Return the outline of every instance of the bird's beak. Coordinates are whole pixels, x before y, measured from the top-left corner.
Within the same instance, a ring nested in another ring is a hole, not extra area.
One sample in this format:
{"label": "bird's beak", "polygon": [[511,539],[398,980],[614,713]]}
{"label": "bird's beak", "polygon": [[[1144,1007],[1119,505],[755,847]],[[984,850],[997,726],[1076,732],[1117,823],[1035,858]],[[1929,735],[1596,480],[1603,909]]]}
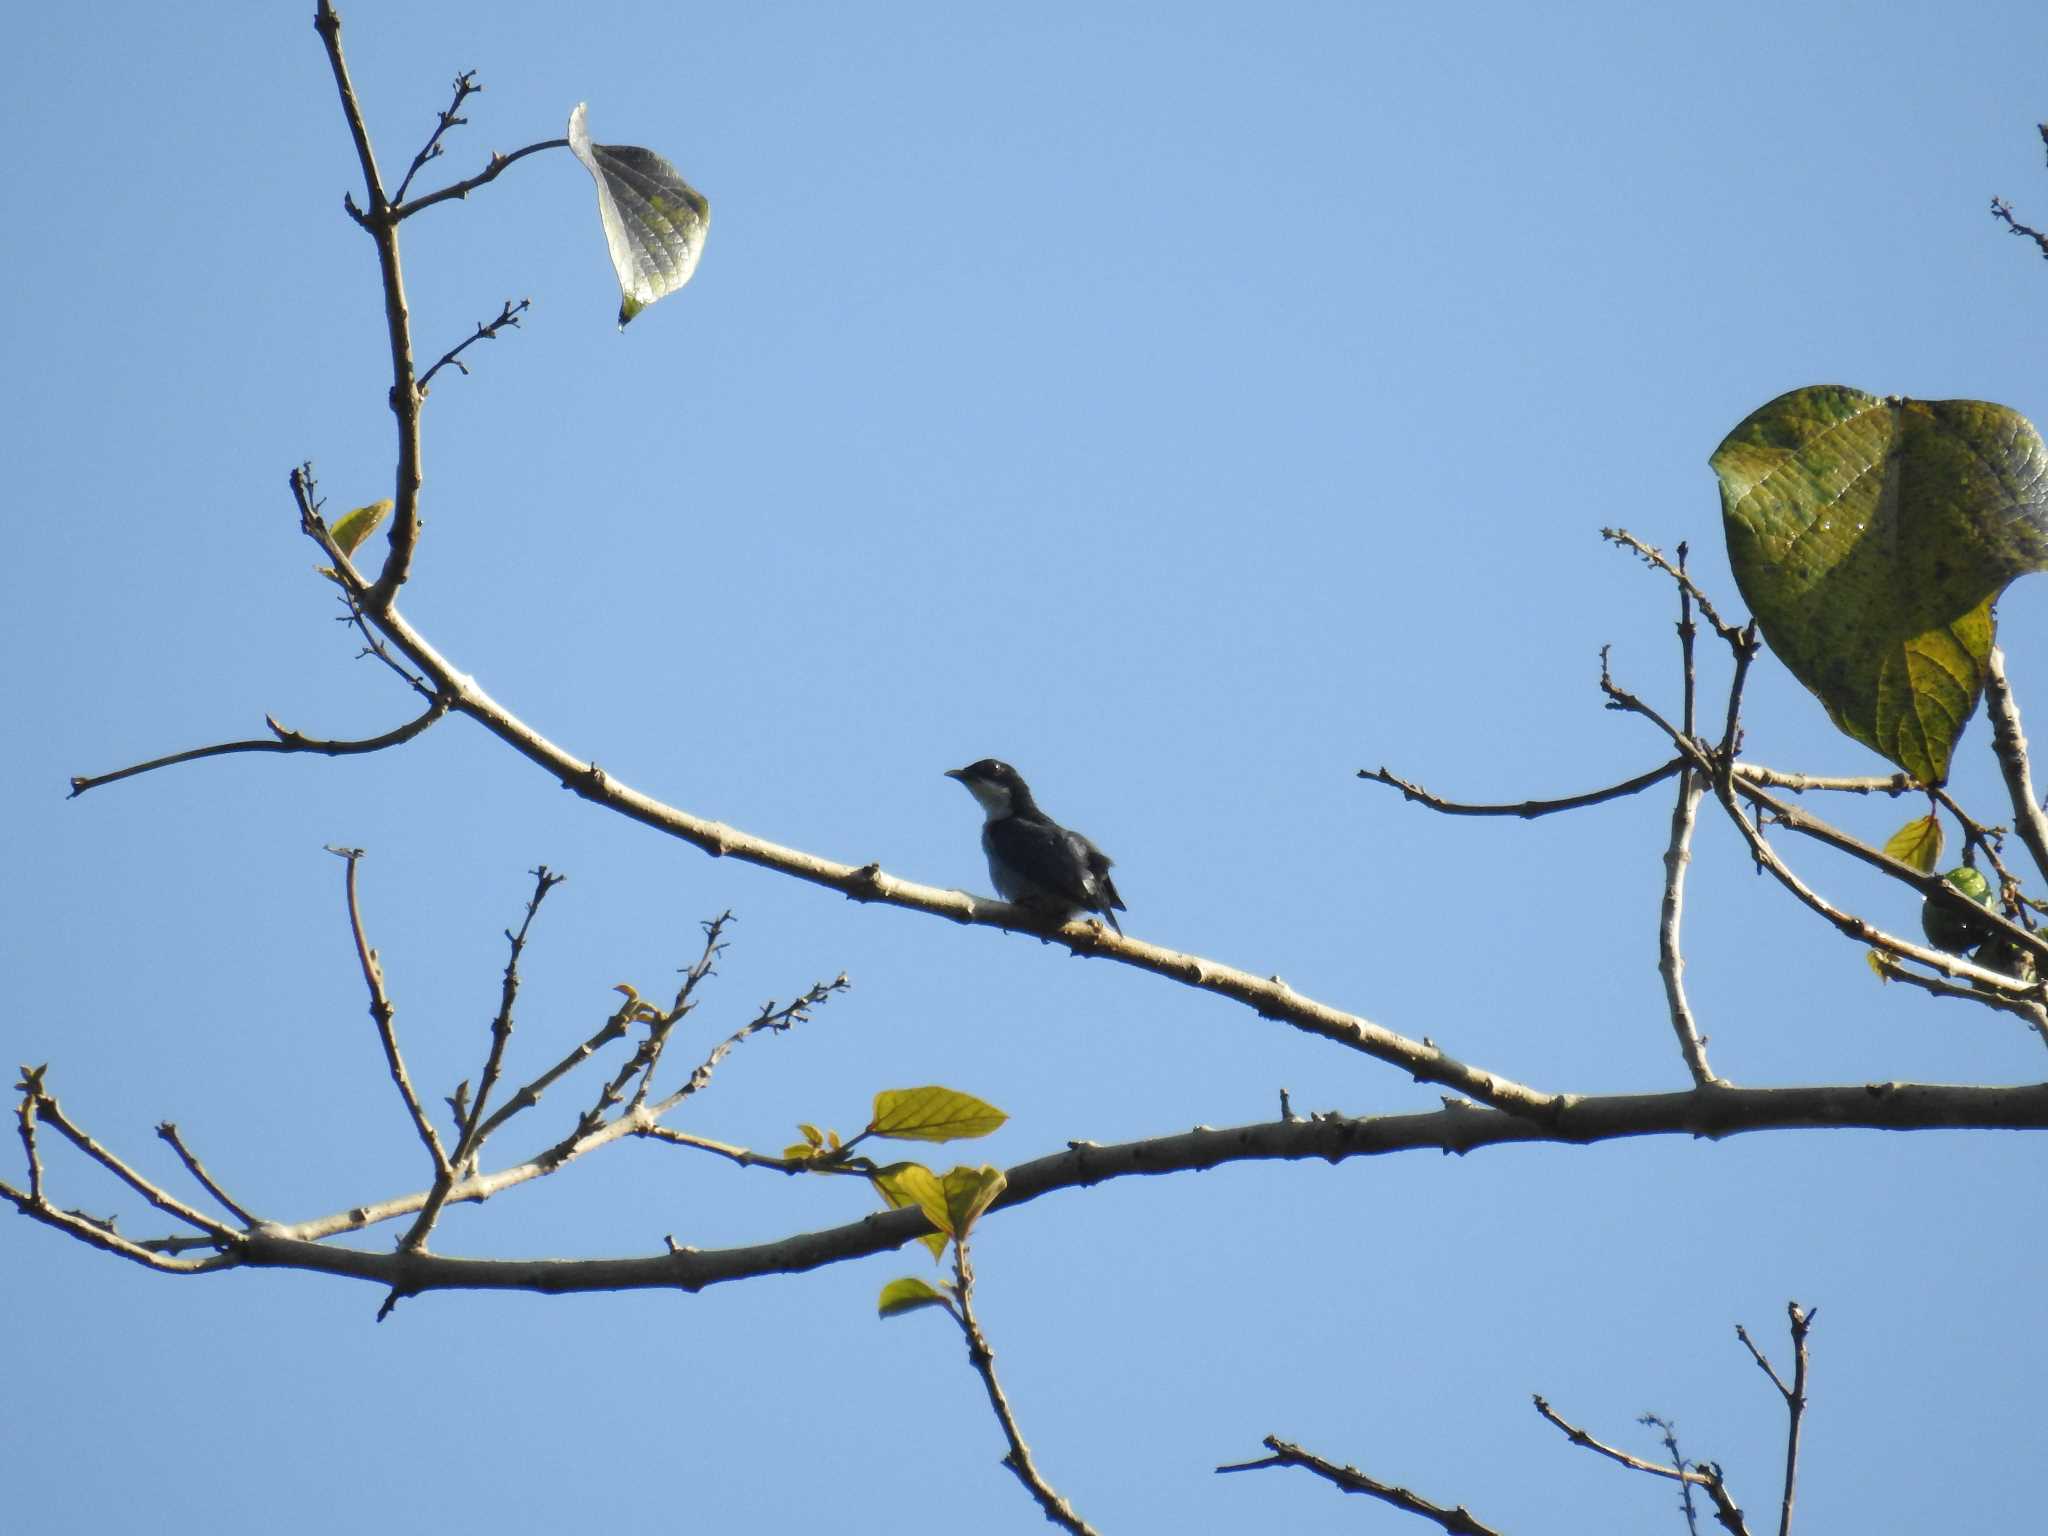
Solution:
{"label": "bird's beak", "polygon": [[965,782],[966,773],[964,769],[953,769],[951,770],[946,770],[943,776],[959,781]]}

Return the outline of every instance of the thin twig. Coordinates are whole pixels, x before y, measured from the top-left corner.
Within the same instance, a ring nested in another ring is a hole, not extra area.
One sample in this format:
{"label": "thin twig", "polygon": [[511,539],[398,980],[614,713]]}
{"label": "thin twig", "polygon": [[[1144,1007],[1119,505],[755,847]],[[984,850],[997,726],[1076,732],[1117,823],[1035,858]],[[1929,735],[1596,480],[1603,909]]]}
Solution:
{"label": "thin twig", "polygon": [[501,1075],[503,1059],[513,1031],[513,1011],[520,985],[519,962],[535,917],[548,893],[565,879],[542,865],[533,871],[536,883],[517,932],[507,931],[509,954],[501,985],[500,1007],[491,1024],[491,1046],[480,1078],[476,1096],[463,1127],[454,1163],[460,1168],[475,1155],[484,1114],[492,1092]]}
{"label": "thin twig", "polygon": [[157,1134],[171,1146],[187,1170],[215,1201],[249,1228],[258,1225],[258,1220],[247,1209],[230,1197],[185,1145],[175,1124],[166,1120],[157,1127]]}
{"label": "thin twig", "polygon": [[429,161],[439,157],[444,151],[442,140],[453,127],[467,123],[467,119],[457,115],[467,98],[482,91],[483,87],[475,82],[475,71],[466,71],[455,78],[451,105],[440,113],[435,128],[423,147],[415,156],[392,199],[392,203],[403,204],[407,192],[415,176]]}
{"label": "thin twig", "polygon": [[29,1185],[28,1198],[40,1206],[43,1202],[43,1173],[36,1133],[36,1115],[37,1105],[44,1093],[44,1082],[48,1063],[31,1068],[24,1064],[20,1081],[15,1085],[21,1096],[17,1109],[18,1132],[24,1148]]}
{"label": "thin twig", "polygon": [[2044,258],[2048,260],[2048,235],[2017,220],[2010,203],[2003,198],[1994,196],[1991,200],[1990,209],[1993,217],[2006,225],[2010,234],[2032,240],[2040,250]]}
{"label": "thin twig", "polygon": [[1788,1429],[1779,1536],[1790,1536],[1795,1497],[1798,1456],[1803,1415],[1806,1405],[1805,1389],[1809,1362],[1807,1338],[1818,1309],[1803,1309],[1794,1301],[1786,1305],[1795,1354],[1793,1381],[1788,1386],[1740,1323],[1736,1328],[1737,1337],[1785,1401],[1788,1414]]}
{"label": "thin twig", "polygon": [[1350,1466],[1334,1464],[1292,1443],[1268,1435],[1262,1442],[1273,1454],[1255,1461],[1222,1465],[1214,1469],[1219,1475],[1275,1467],[1298,1467],[1312,1472],[1345,1492],[1375,1497],[1401,1510],[1435,1522],[1451,1536],[1502,1536],[1496,1529],[1479,1521],[1462,1506],[1445,1508],[1399,1486],[1380,1482]]}
{"label": "thin twig", "polygon": [[523,298],[515,304],[511,300],[504,301],[499,315],[491,321],[478,323],[472,335],[446,353],[419,377],[418,387],[422,395],[426,395],[431,379],[444,367],[452,365],[466,377],[470,371],[460,359],[460,354],[476,342],[494,340],[501,329],[520,327],[519,315],[530,307],[530,299]]}
{"label": "thin twig", "polygon": [[1643,1459],[1601,1441],[1559,1416],[1542,1396],[1536,1395],[1533,1400],[1536,1409],[1542,1417],[1563,1432],[1572,1443],[1629,1468],[1651,1475],[1702,1487],[1715,1507],[1717,1521],[1733,1536],[1750,1536],[1741,1510],[1730,1495],[1720,1468],[1715,1463],[1700,1463],[1692,1467],[1667,1467]]}
{"label": "thin twig", "polygon": [[1579,795],[1549,800],[1531,800],[1510,804],[1482,804],[1447,801],[1391,773],[1384,765],[1376,770],[1359,769],[1356,777],[1396,788],[1408,800],[1443,814],[1469,816],[1513,816],[1526,819],[1582,808],[1629,796],[1669,778],[1680,769],[1683,759],[1676,759],[1619,784]]}
{"label": "thin twig", "polygon": [[[1697,1086],[1704,1087],[1716,1082],[1683,983],[1685,963],[1680,937],[1686,872],[1691,858],[1690,847],[1704,784],[1697,770],[1687,765],[1680,769],[1667,846],[1663,859],[1665,874],[1659,920],[1659,971],[1664,983],[1671,1022],[1685,1063]],[[1696,736],[1696,696],[1694,594],[1686,569],[1690,548],[1682,541],[1677,547],[1677,570],[1680,611],[1677,632],[1680,644],[1683,695],[1682,730],[1687,738]]]}
{"label": "thin twig", "polygon": [[52,1127],[80,1151],[100,1165],[157,1208],[204,1233],[211,1245],[231,1244],[238,1234],[215,1218],[183,1202],[141,1174],[75,1124],[46,1091],[36,1091],[35,1119]]}
{"label": "thin twig", "polygon": [[2048,1045],[2048,1014],[2038,1002],[2001,992],[1964,986],[1908,970],[1893,957],[1880,951],[1872,951],[1886,981],[1903,982],[1938,997],[1971,1003],[2011,1014],[2023,1021]]}
{"label": "thin twig", "polygon": [[518,965],[533,921],[548,892],[565,878],[551,873],[544,865],[533,871],[537,882],[518,931],[506,933],[511,950],[502,979],[500,1005],[491,1025],[491,1042],[474,1101],[465,1112],[458,1112],[456,1150],[444,1171],[437,1175],[427,1202],[400,1244],[405,1249],[421,1248],[435,1224],[459,1173],[470,1170],[475,1156],[483,1113],[502,1070],[503,1058],[513,1031],[513,1010],[519,988]]}
{"label": "thin twig", "polygon": [[530,144],[508,154],[492,153],[484,171],[474,176],[424,195],[393,208],[394,221],[402,221],[440,203],[466,198],[469,193],[492,181],[512,164],[531,155],[547,150],[570,147],[567,138],[557,138]]}
{"label": "thin twig", "polygon": [[958,1303],[955,1315],[967,1342],[969,1359],[982,1381],[990,1403],[1009,1446],[1003,1462],[1037,1502],[1049,1521],[1076,1536],[1095,1536],[1091,1527],[1075,1512],[1070,1503],[1048,1483],[1036,1465],[995,1372],[993,1352],[973,1310],[974,1273],[965,1242],[956,1242],[954,1300]]}
{"label": "thin twig", "polygon": [[1987,661],[1985,690],[1987,710],[1993,725],[1993,746],[2013,809],[2015,828],[2034,860],[2039,877],[2048,881],[2048,821],[2032,782],[2029,751],[2017,701],[2008,678],[2001,648],[1993,645]]}
{"label": "thin twig", "polygon": [[1696,769],[1681,769],[1664,859],[1665,879],[1660,908],[1659,939],[1659,971],[1664,983],[1671,1024],[1687,1067],[1696,1085],[1704,1088],[1719,1082],[1708,1063],[1704,1038],[1700,1035],[1683,983],[1685,961],[1680,941],[1685,875],[1691,858],[1690,845],[1705,784]]}
{"label": "thin twig", "polygon": [[[1675,1424],[1655,1414],[1645,1413],[1638,1422],[1660,1430],[1662,1442],[1671,1457],[1674,1468],[1683,1471],[1691,1465],[1680,1449]],[[1697,1510],[1694,1500],[1692,1483],[1680,1480],[1681,1506],[1690,1536],[1697,1536]]]}
{"label": "thin twig", "polygon": [[1639,540],[1624,529],[1604,528],[1599,532],[1602,539],[1632,551],[1654,568],[1672,577],[1698,606],[1700,611],[1722,640],[1734,647],[1742,631],[1723,620],[1711,601],[1682,568],[1669,562],[1658,549]]}
{"label": "thin twig", "polygon": [[221,743],[179,752],[97,776],[73,776],[70,782],[72,798],[92,789],[155,770],[212,757],[240,753],[312,753],[329,756],[358,755],[380,751],[409,742],[447,714],[452,700],[445,696],[435,696],[421,715],[379,736],[353,740],[337,740],[308,737],[282,726],[273,717],[265,716],[273,737]]}
{"label": "thin twig", "polygon": [[435,1128],[425,1114],[410,1081],[398,1043],[394,1022],[395,1011],[387,995],[378,954],[369,945],[362,918],[358,894],[357,871],[363,849],[329,848],[345,862],[345,898],[352,937],[370,1000],[370,1013],[376,1025],[391,1076],[419,1136],[433,1162],[437,1177],[446,1177],[452,1166]]}
{"label": "thin twig", "polygon": [[[757,1153],[743,1147],[658,1125],[651,1125],[638,1133],[645,1138],[704,1151],[726,1159],[743,1168],[765,1168],[792,1175],[818,1171],[820,1165],[817,1159],[780,1157]],[[862,1158],[853,1160],[843,1168],[835,1163],[829,1171],[861,1172],[872,1167],[871,1160]]]}

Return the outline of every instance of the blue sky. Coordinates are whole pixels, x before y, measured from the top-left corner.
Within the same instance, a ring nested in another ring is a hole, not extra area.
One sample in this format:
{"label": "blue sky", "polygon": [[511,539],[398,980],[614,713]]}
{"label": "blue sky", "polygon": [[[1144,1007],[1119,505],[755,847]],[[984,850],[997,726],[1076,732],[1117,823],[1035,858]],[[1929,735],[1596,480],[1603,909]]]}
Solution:
{"label": "blue sky", "polygon": [[[445,652],[539,729],[650,794],[776,840],[941,885],[985,889],[973,806],[941,770],[997,753],[1116,857],[1131,932],[1264,973],[1532,1084],[1587,1093],[1683,1087],[1653,961],[1664,795],[1532,825],[1441,821],[1352,776],[1383,762],[1448,794],[1514,799],[1611,783],[1662,758],[1642,726],[1598,707],[1597,649],[1638,693],[1675,697],[1668,589],[1595,538],[1605,523],[1676,544],[1733,609],[1707,454],[1757,404],[1807,382],[2003,402],[2040,421],[2048,268],[1986,216],[1994,192],[2047,220],[2048,15],[2037,6],[1531,7],[632,5],[351,6],[346,44],[387,174],[417,148],[461,69],[486,82],[427,185],[562,128],[582,100],[597,140],[656,148],[711,198],[714,226],[695,282],[620,333],[588,176],[555,151],[404,231],[418,348],[433,357],[520,295],[534,310],[427,403],[425,539],[404,609]],[[374,260],[340,206],[354,163],[306,6],[24,12],[0,63],[13,144],[0,381],[16,561],[0,624],[10,668],[2,1060],[51,1063],[51,1087],[108,1144],[170,1178],[163,1118],[263,1213],[294,1220],[418,1186],[422,1170],[366,1020],[327,842],[366,847],[364,894],[416,1074],[438,1094],[475,1071],[528,868],[564,870],[531,946],[514,1066],[534,1070],[608,1013],[620,980],[660,996],[719,910],[740,918],[691,1047],[842,968],[855,988],[794,1035],[747,1044],[680,1124],[771,1149],[805,1119],[856,1130],[875,1089],[941,1081],[996,1101],[1013,1119],[968,1155],[1010,1164],[1063,1146],[1271,1118],[1278,1101],[1361,1114],[1435,1107],[1427,1089],[1234,1007],[1021,939],[866,907],[666,842],[591,809],[460,720],[370,760],[222,759],[63,799],[67,778],[282,722],[314,734],[372,734],[410,706],[339,628],[285,488],[305,458],[337,510],[388,494],[391,431]],[[1647,1454],[1638,1412],[1666,1413],[1757,1513],[1775,1503],[1781,1413],[1730,1326],[1781,1352],[1786,1299],[1820,1306],[1801,1508],[1809,1531],[2017,1527],[2033,1515],[2042,1281],[2032,1138],[1849,1133],[1241,1168],[1060,1195],[991,1221],[976,1246],[984,1320],[1043,1468],[1103,1530],[1401,1527],[1299,1474],[1210,1477],[1274,1432],[1523,1533],[1676,1526],[1668,1490],[1576,1454],[1529,1411],[1528,1394]],[[719,1529],[891,1529],[915,1509],[998,1533],[1040,1529],[943,1319],[874,1320],[873,1295],[911,1254],[686,1297],[423,1297],[375,1326],[376,1292],[307,1276],[160,1280],[14,1219],[0,1235],[17,1328],[1,1420],[24,1528],[90,1533],[150,1516],[173,1529],[541,1528],[654,1513]],[[2010,1023],[1886,988],[1705,826],[1688,910],[1689,982],[1720,1071],[1743,1083],[2038,1080],[2041,1045]],[[444,1252],[627,1254],[762,1240],[859,1216],[863,1193],[625,1145],[443,1225]],[[1770,661],[1750,692],[1751,755],[1813,772],[1877,770]],[[2048,719],[2048,612],[2028,581],[2000,609],[2021,702]],[[1796,849],[1817,885],[1910,932],[1911,899]],[[120,1198],[74,1160],[52,1158],[59,1199],[102,1214]],[[1981,720],[1965,740],[1958,792],[1997,820]],[[1830,808],[1879,839],[1912,810],[1883,802]]]}

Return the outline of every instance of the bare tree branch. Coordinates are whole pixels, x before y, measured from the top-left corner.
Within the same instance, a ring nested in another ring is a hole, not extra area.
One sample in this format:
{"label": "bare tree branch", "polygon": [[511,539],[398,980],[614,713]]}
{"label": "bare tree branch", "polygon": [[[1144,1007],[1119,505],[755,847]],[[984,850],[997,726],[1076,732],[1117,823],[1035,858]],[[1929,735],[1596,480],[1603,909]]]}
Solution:
{"label": "bare tree branch", "polygon": [[1551,800],[1530,800],[1509,804],[1481,804],[1447,801],[1412,783],[1393,775],[1384,765],[1376,770],[1358,769],[1359,778],[1398,789],[1406,799],[1443,814],[1467,816],[1513,816],[1526,819],[1587,807],[1632,795],[1665,780],[1681,769],[1683,758],[1674,760],[1616,785],[1583,794]]}
{"label": "bare tree branch", "polygon": [[388,605],[408,577],[419,530],[419,497],[422,484],[419,419],[421,398],[415,378],[408,310],[397,235],[399,215],[388,200],[342,50],[340,19],[331,0],[318,0],[315,25],[325,47],[365,184],[367,209],[358,209],[348,197],[344,205],[375,242],[380,267],[392,383],[389,400],[397,425],[397,451],[389,548],[384,567],[367,594],[365,606],[373,611]]}
{"label": "bare tree branch", "polygon": [[2017,220],[2010,203],[2003,198],[1994,196],[1991,200],[1990,209],[1993,218],[2006,225],[2009,234],[2032,240],[2036,244],[2044,258],[2048,260],[2048,235]]}
{"label": "bare tree branch", "polygon": [[397,1040],[394,1023],[395,1011],[387,995],[378,954],[369,944],[362,919],[358,893],[357,872],[363,849],[329,848],[345,862],[345,897],[351,933],[364,981],[370,996],[370,1013],[376,1025],[391,1076],[420,1139],[429,1154],[438,1176],[445,1179],[453,1168],[437,1132],[423,1110],[409,1078]]}
{"label": "bare tree branch", "polygon": [[1447,1509],[1396,1485],[1382,1483],[1348,1465],[1340,1466],[1270,1434],[1262,1441],[1273,1454],[1256,1461],[1218,1466],[1213,1470],[1221,1474],[1277,1467],[1299,1467],[1311,1472],[1344,1491],[1374,1497],[1404,1511],[1432,1521],[1452,1536],[1502,1536],[1496,1529],[1477,1520],[1462,1506]]}
{"label": "bare tree branch", "polygon": [[1724,621],[1710,600],[1683,569],[1683,545],[1680,565],[1672,565],[1658,549],[1643,542],[1624,529],[1604,528],[1599,531],[1602,539],[1633,552],[1647,564],[1671,577],[1699,608],[1701,613],[1723,641],[1735,646],[1741,635],[1741,629]]}
{"label": "bare tree branch", "polygon": [[1739,761],[1732,765],[1732,772],[1737,778],[1759,787],[1786,789],[1798,793],[1813,791],[1845,792],[1860,795],[1883,794],[1893,798],[1909,793],[1924,792],[1924,787],[1903,771],[1887,776],[1821,776],[1775,770],[1750,762]]}
{"label": "bare tree branch", "polygon": [[424,396],[433,377],[443,368],[452,365],[466,377],[470,369],[461,360],[461,354],[476,342],[494,340],[500,331],[507,328],[519,328],[519,315],[530,308],[530,299],[523,298],[515,304],[509,300],[503,302],[499,316],[488,322],[479,322],[471,336],[447,352],[422,374],[418,382],[419,391]]}
{"label": "bare tree branch", "polygon": [[487,184],[516,162],[534,154],[547,150],[570,147],[566,138],[556,138],[530,144],[508,154],[492,153],[483,172],[400,205],[393,210],[394,221],[403,221],[429,208],[451,200],[465,199],[469,193]]}
{"label": "bare tree branch", "polygon": [[2048,881],[2048,821],[2031,779],[2030,758],[2016,697],[2006,674],[2002,650],[1994,644],[1987,660],[1985,698],[1993,729],[1993,748],[2011,800],[2015,827],[2032,857],[2039,877]]}
{"label": "bare tree branch", "polygon": [[1803,1415],[1806,1404],[1805,1388],[1809,1361],[1807,1338],[1817,1309],[1803,1309],[1794,1301],[1788,1303],[1787,1310],[1795,1356],[1793,1381],[1788,1386],[1740,1323],[1735,1327],[1738,1338],[1784,1400],[1789,1414],[1779,1536],[1790,1536],[1795,1499],[1797,1468]]}
{"label": "bare tree branch", "polygon": [[476,82],[475,71],[466,71],[456,77],[453,87],[453,98],[449,107],[441,111],[435,128],[427,141],[414,158],[392,199],[392,203],[403,204],[407,191],[418,172],[431,160],[439,157],[443,152],[442,140],[453,127],[467,123],[467,119],[458,115],[468,96],[482,92],[483,87]]}
{"label": "bare tree branch", "polygon": [[974,1272],[965,1242],[955,1242],[954,1316],[966,1340],[969,1358],[979,1376],[1009,1447],[1002,1462],[1028,1491],[1051,1523],[1077,1536],[1096,1536],[1093,1530],[1043,1476],[1021,1434],[1016,1419],[994,1369],[994,1355],[973,1309]]}
{"label": "bare tree branch", "polygon": [[1720,1467],[1710,1462],[1691,1467],[1667,1467],[1642,1459],[1603,1442],[1559,1416],[1540,1394],[1533,1397],[1534,1407],[1542,1417],[1563,1432],[1572,1443],[1633,1470],[1701,1487],[1715,1506],[1717,1519],[1732,1536],[1750,1536],[1742,1511],[1728,1492]]}
{"label": "bare tree branch", "polygon": [[157,1127],[157,1134],[171,1146],[188,1171],[216,1202],[238,1219],[246,1228],[258,1225],[258,1219],[226,1193],[185,1145],[175,1124],[166,1120]]}
{"label": "bare tree branch", "polygon": [[308,737],[282,726],[273,717],[265,716],[273,737],[215,744],[171,754],[97,776],[72,776],[71,796],[75,798],[89,790],[155,770],[212,757],[240,753],[311,753],[332,756],[355,755],[376,752],[411,741],[446,714],[452,700],[436,695],[421,715],[379,736],[355,740],[333,740]]}
{"label": "bare tree branch", "polygon": [[[1656,1134],[1712,1139],[1767,1131],[1853,1127],[1896,1132],[1955,1128],[2048,1130],[2048,1083],[2010,1087],[1872,1083],[1790,1088],[1713,1087],[1676,1093],[1572,1098],[1552,1124],[1464,1104],[1426,1113],[1352,1118],[1331,1115],[1187,1132],[1114,1145],[1086,1143],[1012,1167],[991,1211],[1118,1178],[1199,1171],[1241,1162],[1314,1159],[1329,1162],[1421,1150],[1461,1154],[1492,1146],[1533,1144],[1584,1145]],[[282,1267],[353,1278],[414,1294],[432,1290],[521,1290],[552,1294],[629,1289],[696,1290],[770,1273],[795,1273],[895,1249],[931,1230],[916,1208],[874,1213],[851,1223],[742,1247],[587,1260],[473,1259],[397,1251],[367,1252],[330,1246],[325,1239],[417,1213],[429,1195],[425,1190],[294,1224],[268,1225],[242,1234],[216,1267]],[[653,1123],[646,1105],[580,1139],[565,1158],[546,1154],[496,1172],[465,1177],[452,1188],[448,1203],[479,1203]],[[213,1245],[202,1238],[155,1244],[156,1253]]]}
{"label": "bare tree branch", "polygon": [[441,1165],[425,1204],[400,1244],[405,1249],[421,1248],[436,1222],[459,1173],[470,1169],[477,1153],[483,1113],[500,1075],[504,1055],[513,1031],[513,1010],[519,988],[518,966],[533,920],[548,892],[565,878],[551,873],[544,865],[534,871],[536,883],[518,931],[506,933],[511,950],[501,984],[500,1005],[491,1025],[491,1042],[474,1100],[465,1113],[458,1113],[456,1152]]}

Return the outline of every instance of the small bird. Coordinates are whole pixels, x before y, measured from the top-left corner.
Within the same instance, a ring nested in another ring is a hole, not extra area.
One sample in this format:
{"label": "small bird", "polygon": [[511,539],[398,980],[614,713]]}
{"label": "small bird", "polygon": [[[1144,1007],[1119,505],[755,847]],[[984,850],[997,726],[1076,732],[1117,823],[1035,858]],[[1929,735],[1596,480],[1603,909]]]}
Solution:
{"label": "small bird", "polygon": [[1121,936],[1115,912],[1126,909],[1109,875],[1112,861],[1085,836],[1056,824],[1040,810],[1026,782],[1012,766],[999,760],[985,759],[945,774],[961,783],[985,811],[982,844],[996,890],[1003,898],[1062,924],[1084,910],[1098,913]]}

